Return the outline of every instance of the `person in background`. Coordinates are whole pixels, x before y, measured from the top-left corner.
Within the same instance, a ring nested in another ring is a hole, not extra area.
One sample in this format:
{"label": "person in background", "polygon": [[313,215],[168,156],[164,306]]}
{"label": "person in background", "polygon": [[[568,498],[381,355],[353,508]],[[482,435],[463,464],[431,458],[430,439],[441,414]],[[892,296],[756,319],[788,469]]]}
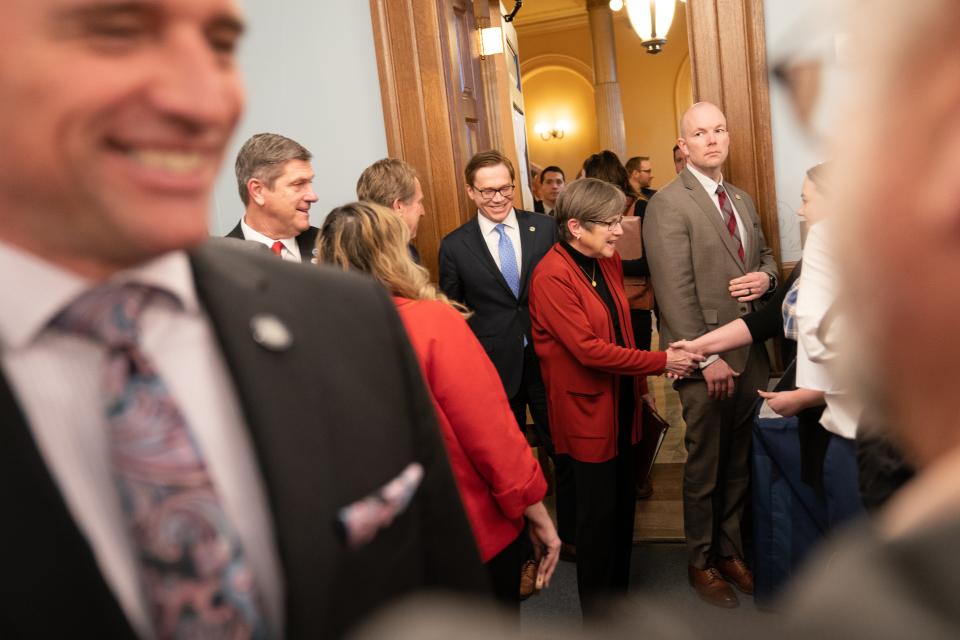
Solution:
{"label": "person in background", "polygon": [[675,168],[676,173],[679,174],[685,168],[686,164],[686,157],[683,152],[679,145],[675,144],[672,150],[673,160]]}
{"label": "person in background", "polygon": [[318,243],[319,262],[348,270],[366,273],[382,284],[392,295],[416,353],[432,399],[456,479],[483,561],[491,574],[497,599],[517,607],[524,545],[522,538],[526,524],[539,562],[537,585],[548,585],[559,557],[560,541],[543,501],[547,483],[526,441],[519,430],[496,371],[482,347],[466,323],[466,309],[437,291],[429,282],[429,272],[414,263],[408,253],[409,231],[388,209],[372,203],[351,203],[332,210],[324,221]]}
{"label": "person in background", "polygon": [[552,165],[545,168],[542,172],[540,178],[541,185],[540,192],[542,199],[541,203],[542,207],[536,211],[551,215],[555,207],[557,198],[565,186],[565,176],[563,171],[559,166]]}
{"label": "person in background", "polygon": [[690,373],[702,357],[677,349],[654,353],[636,348],[616,245],[622,231],[619,225],[627,199],[617,187],[596,179],[586,178],[572,182],[560,196],[556,212],[562,238],[539,263],[531,283],[530,305],[534,342],[547,387],[548,409],[558,458],[566,458],[575,473],[576,509],[577,585],[584,617],[596,618],[609,602],[608,595],[624,595],[628,589],[635,511],[634,446],[642,435],[641,403],[653,403],[647,389],[646,376],[669,372],[682,377]]}
{"label": "person in background", "polygon": [[[528,304],[530,275],[543,256],[557,240],[557,223],[551,216],[514,209],[515,174],[512,162],[498,150],[479,152],[467,164],[464,174],[468,195],[477,207],[476,215],[442,239],[439,254],[439,286],[446,296],[464,305],[473,312],[468,322],[499,373],[520,430],[525,430],[529,410],[537,437],[551,455],[553,451],[546,405],[546,396],[538,360],[531,341]],[[560,463],[556,470],[558,527],[567,559],[576,552],[572,545],[574,516],[573,507],[572,471]]]}
{"label": "person in background", "polygon": [[365,169],[358,180],[356,191],[358,200],[373,202],[393,210],[408,227],[410,238],[409,251],[415,263],[421,264],[420,255],[414,244],[420,220],[425,214],[423,203],[424,196],[420,181],[414,168],[403,160],[391,158],[384,158],[374,163]]}
{"label": "person in background", "polygon": [[245,142],[238,154],[235,165],[239,193],[245,208],[244,217],[226,236],[262,243],[284,260],[295,262],[308,262],[312,261],[317,229],[310,224],[309,209],[318,198],[312,186],[314,172],[311,163],[312,154],[299,143],[278,134],[262,133],[253,136]]}
{"label": "person in background", "polygon": [[534,200],[534,212],[540,213],[544,213],[540,192],[541,184],[541,170],[539,166],[530,162],[529,168],[530,180],[530,190]]}
{"label": "person in background", "polygon": [[631,185],[636,193],[648,201],[657,191],[651,188],[653,178],[651,162],[649,156],[637,156],[629,159],[625,165]]}

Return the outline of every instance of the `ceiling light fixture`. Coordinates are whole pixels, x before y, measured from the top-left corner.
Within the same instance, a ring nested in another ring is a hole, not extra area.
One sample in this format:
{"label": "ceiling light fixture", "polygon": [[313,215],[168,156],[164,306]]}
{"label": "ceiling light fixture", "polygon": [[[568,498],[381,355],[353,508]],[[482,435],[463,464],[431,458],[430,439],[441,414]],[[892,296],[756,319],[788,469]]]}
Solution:
{"label": "ceiling light fixture", "polygon": [[660,52],[667,41],[667,36],[675,14],[676,0],[625,0],[625,4],[631,25],[640,38],[648,53],[655,54]]}

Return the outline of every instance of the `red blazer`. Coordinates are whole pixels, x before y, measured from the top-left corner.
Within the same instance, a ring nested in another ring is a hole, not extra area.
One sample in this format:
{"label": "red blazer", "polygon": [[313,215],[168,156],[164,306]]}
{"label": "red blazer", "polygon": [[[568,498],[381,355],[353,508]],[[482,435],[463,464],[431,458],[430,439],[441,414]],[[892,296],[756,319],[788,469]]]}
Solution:
{"label": "red blazer", "polygon": [[647,392],[645,376],[662,373],[666,364],[666,353],[636,350],[619,254],[597,261],[614,300],[626,348],[616,345],[613,323],[607,307],[567,251],[557,243],[543,258],[533,273],[529,300],[533,340],[546,387],[550,425],[556,451],[584,462],[603,462],[616,457],[617,417],[621,375],[635,375],[636,411],[633,423],[632,442],[637,443],[641,437],[641,396]]}
{"label": "red blazer", "polygon": [[542,472],[516,422],[498,374],[483,348],[461,315],[447,304],[437,301],[416,301],[394,296],[395,303],[415,351],[432,398],[457,485],[483,561],[487,562],[517,538],[524,526],[523,512],[529,506],[543,499],[547,486]]}

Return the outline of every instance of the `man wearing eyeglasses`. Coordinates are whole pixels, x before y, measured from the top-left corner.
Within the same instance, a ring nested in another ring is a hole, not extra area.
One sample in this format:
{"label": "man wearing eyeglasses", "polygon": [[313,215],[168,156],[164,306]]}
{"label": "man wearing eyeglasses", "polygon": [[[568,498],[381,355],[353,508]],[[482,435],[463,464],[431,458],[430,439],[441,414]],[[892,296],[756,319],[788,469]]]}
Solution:
{"label": "man wearing eyeglasses", "polygon": [[[550,452],[545,391],[532,341],[528,304],[528,284],[530,275],[544,255],[558,239],[557,223],[549,216],[515,209],[512,202],[515,189],[515,171],[510,159],[495,149],[474,154],[465,169],[467,194],[477,206],[477,216],[446,236],[439,247],[440,287],[447,296],[464,304],[475,313],[468,322],[499,373],[519,426],[526,425],[526,413],[529,408],[540,437],[545,440]],[[564,507],[560,504],[560,536],[564,543],[572,543],[574,531],[564,529],[568,523]],[[565,473],[558,470],[558,483],[563,484]]]}

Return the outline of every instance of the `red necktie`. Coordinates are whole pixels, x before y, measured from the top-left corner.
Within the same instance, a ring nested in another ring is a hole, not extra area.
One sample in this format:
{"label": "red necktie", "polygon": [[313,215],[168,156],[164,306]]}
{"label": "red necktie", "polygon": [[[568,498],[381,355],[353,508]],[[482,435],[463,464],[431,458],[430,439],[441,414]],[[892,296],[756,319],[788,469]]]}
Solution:
{"label": "red necktie", "polygon": [[737,244],[737,252],[742,263],[745,258],[744,250],[732,204],[730,203],[726,192],[722,185],[719,184],[716,192],[721,210],[726,217],[726,226],[728,231]]}
{"label": "red necktie", "polygon": [[279,241],[275,241],[271,247],[272,252],[277,256],[281,256],[283,247],[283,243]]}

